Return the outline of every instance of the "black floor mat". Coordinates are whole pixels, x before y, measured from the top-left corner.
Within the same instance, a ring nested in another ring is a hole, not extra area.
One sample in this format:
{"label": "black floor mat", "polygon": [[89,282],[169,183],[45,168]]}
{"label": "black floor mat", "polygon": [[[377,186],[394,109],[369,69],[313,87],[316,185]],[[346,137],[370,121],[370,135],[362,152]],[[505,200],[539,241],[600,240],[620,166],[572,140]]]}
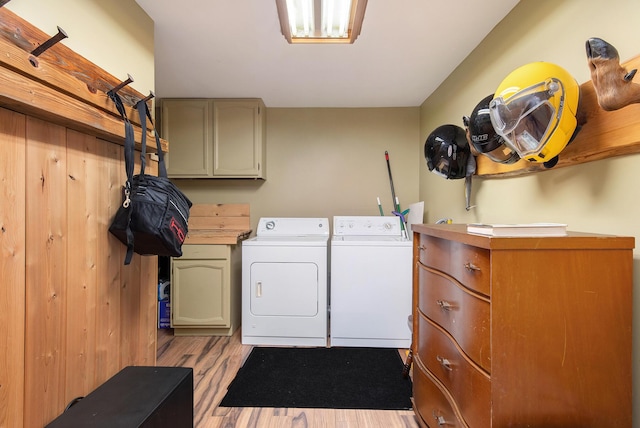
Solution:
{"label": "black floor mat", "polygon": [[227,407],[329,408],[352,409],[375,409],[394,410],[411,409],[412,382],[402,376],[403,364],[397,349],[383,348],[352,348],[346,347],[324,348],[289,348],[255,347],[231,384],[220,406]]}

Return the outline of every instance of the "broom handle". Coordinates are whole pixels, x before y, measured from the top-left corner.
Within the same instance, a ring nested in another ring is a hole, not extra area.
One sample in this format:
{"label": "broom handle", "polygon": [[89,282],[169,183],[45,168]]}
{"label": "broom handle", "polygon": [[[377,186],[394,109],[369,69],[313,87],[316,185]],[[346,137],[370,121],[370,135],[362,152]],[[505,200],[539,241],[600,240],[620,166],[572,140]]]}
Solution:
{"label": "broom handle", "polygon": [[399,211],[399,207],[397,206],[396,205],[396,197],[393,183],[392,174],[390,166],[389,157],[388,151],[385,151],[385,157],[387,165],[388,172],[391,190],[392,198],[392,204],[394,208],[394,210]]}

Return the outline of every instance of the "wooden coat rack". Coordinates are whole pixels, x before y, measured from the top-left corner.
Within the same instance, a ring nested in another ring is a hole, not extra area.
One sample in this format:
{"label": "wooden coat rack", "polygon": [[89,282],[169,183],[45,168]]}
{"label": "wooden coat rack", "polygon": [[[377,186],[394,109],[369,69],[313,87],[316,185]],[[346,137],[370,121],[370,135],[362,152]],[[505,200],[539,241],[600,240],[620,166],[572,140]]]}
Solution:
{"label": "wooden coat rack", "polygon": [[[0,104],[13,110],[56,121],[81,132],[88,132],[113,143],[124,144],[124,128],[119,112],[106,93],[116,88],[125,105],[126,114],[134,125],[136,148],[140,148],[142,132],[134,105],[141,99],[148,101],[153,95],[144,96],[127,85],[129,79],[122,81],[109,74],[58,41],[67,36],[58,26],[58,35],[51,37],[5,8],[0,7],[0,48],[4,54],[0,58],[1,79],[0,84]],[[155,139],[148,124],[148,151],[155,151]],[[168,141],[160,140],[164,152],[168,151]],[[32,95],[35,91],[40,95],[36,101]],[[38,48],[48,45],[44,50]]]}
{"label": "wooden coat rack", "polygon": [[[573,141],[560,153],[558,164],[550,169],[555,169],[608,158],[640,152],[640,104],[632,104],[615,111],[610,112],[602,110],[598,104],[595,90],[590,80],[581,85],[581,111],[585,116],[586,122]],[[522,160],[510,165],[503,164],[492,161],[487,157],[482,155],[477,157],[477,176],[486,178],[509,177],[549,170],[541,164]],[[636,56],[628,62],[620,64],[628,69],[640,68],[640,56]]]}

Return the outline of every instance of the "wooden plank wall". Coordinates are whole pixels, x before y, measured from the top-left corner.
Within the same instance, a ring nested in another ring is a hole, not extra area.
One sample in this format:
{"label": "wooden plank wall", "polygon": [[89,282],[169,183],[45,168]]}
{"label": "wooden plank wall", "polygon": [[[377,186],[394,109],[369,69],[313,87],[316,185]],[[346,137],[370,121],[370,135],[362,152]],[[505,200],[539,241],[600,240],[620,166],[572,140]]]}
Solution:
{"label": "wooden plank wall", "polygon": [[[0,338],[0,428],[41,427],[59,415],[73,398],[86,395],[124,367],[130,365],[155,365],[157,321],[157,258],[135,255],[130,265],[123,266],[125,247],[108,233],[108,226],[121,202],[121,187],[125,180],[123,148],[124,126],[115,106],[105,93],[119,83],[117,79],[59,43],[34,60],[30,54],[32,49],[50,37],[4,8],[0,9],[0,134],[0,324],[6,331]],[[155,146],[153,135],[140,128],[133,105],[145,96],[125,86],[120,92],[133,123],[136,145],[139,149],[143,132],[147,132],[151,152]],[[147,173],[157,174],[157,163],[149,161]]]}
{"label": "wooden plank wall", "polygon": [[0,324],[4,330],[0,337],[0,349],[3,354],[0,360],[0,427],[18,427],[22,425],[24,386],[24,376],[18,375],[24,372],[25,310],[25,218],[25,161],[26,157],[25,144],[25,116],[4,109],[0,109],[0,255]]}
{"label": "wooden plank wall", "polygon": [[[155,365],[157,304],[157,258],[135,255],[131,265],[123,266],[125,247],[108,233],[108,226],[121,200],[121,187],[125,179],[122,146],[48,122],[0,107],[0,176],[2,203],[0,207],[0,279],[0,322],[8,334],[0,336],[0,346],[8,357],[0,359],[0,427],[41,427],[59,415],[73,398],[86,395],[126,365]],[[151,173],[157,173],[157,162],[149,162]]]}

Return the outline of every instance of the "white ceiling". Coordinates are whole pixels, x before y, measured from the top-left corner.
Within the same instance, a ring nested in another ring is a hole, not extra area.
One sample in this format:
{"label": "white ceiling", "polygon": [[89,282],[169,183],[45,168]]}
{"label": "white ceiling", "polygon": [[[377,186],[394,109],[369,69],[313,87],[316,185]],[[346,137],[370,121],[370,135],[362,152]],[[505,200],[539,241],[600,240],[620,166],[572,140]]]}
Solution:
{"label": "white ceiling", "polygon": [[253,97],[262,98],[268,107],[396,107],[419,106],[519,1],[512,0],[368,0],[361,34],[354,44],[308,45],[292,45],[287,43],[281,32],[274,0],[135,0],[155,22],[155,93],[157,98],[174,97],[236,98]]}

